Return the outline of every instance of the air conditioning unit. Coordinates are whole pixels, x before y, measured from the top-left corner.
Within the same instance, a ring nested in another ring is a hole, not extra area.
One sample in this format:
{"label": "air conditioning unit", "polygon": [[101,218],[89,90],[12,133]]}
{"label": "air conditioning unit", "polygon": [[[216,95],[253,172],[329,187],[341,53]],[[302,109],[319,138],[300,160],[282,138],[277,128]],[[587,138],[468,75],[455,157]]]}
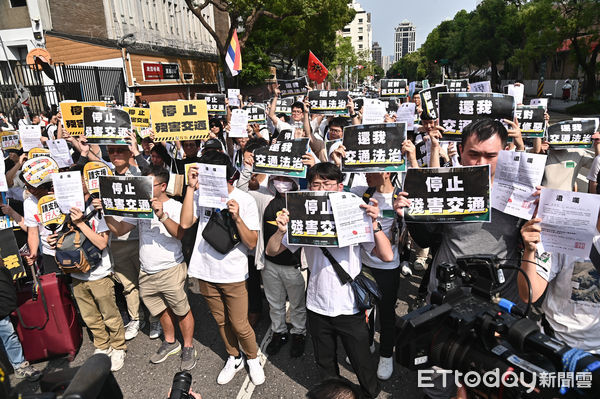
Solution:
{"label": "air conditioning unit", "polygon": [[184,73],[183,76],[184,81],[191,82],[193,82],[194,78],[194,77],[193,73]]}

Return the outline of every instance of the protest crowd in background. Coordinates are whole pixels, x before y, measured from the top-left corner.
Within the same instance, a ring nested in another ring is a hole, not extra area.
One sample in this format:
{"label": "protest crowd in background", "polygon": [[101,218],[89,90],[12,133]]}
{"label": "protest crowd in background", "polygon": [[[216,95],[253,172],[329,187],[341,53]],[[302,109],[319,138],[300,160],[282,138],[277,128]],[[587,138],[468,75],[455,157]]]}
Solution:
{"label": "protest crowd in background", "polygon": [[[90,329],[96,353],[108,355],[114,372],[127,367],[127,345],[146,325],[157,346],[149,361],[158,365],[172,355],[180,358],[180,371],[189,371],[202,361],[192,339],[197,318],[189,303],[205,300],[223,340],[227,359],[215,381],[226,385],[246,365],[252,384],[269,384],[253,328],[267,299],[272,336],[265,352],[272,358],[285,348],[295,357],[302,357],[310,339],[322,377],[362,397],[377,398],[380,380],[389,380],[394,368],[396,304],[401,279],[416,273],[424,274],[415,307],[426,305],[437,286],[436,268],[463,255],[488,254],[517,261],[531,282],[534,302],[545,295],[540,304],[549,333],[575,348],[600,354],[599,266],[590,255],[600,244],[597,228],[600,199],[596,192],[600,162],[599,118],[563,121],[549,126],[546,99],[523,99],[523,85],[510,85],[506,93],[492,93],[489,85],[449,79],[438,85],[385,78],[378,92],[311,89],[307,79],[269,84],[271,99],[256,104],[234,89],[228,94],[207,93],[193,100],[133,104],[64,102],[31,119],[12,120],[0,111],[0,133],[5,160],[0,182],[2,221],[0,244],[4,266],[0,271],[0,335],[16,377],[38,380],[42,371],[33,363],[59,353],[73,358],[81,342],[81,329]],[[59,335],[24,327],[45,322],[45,315],[38,299],[51,297],[78,311],[82,323],[63,327],[73,332]],[[347,281],[361,275],[375,283],[382,294],[375,307],[366,310]],[[524,276],[508,269],[502,296],[522,307],[529,299]],[[361,387],[349,387],[340,382],[338,338]],[[576,179],[582,167],[588,168],[589,193],[582,193]],[[34,336],[45,333],[46,352],[41,354]]]}

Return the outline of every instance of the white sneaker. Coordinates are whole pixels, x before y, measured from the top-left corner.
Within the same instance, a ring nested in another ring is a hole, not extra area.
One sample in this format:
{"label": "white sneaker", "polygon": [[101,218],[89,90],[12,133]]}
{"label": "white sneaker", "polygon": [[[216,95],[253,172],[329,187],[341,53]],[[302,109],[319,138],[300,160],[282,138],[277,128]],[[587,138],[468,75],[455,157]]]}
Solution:
{"label": "white sneaker", "polygon": [[155,321],[157,322],[151,322],[150,325],[149,339],[154,339],[159,338],[163,331],[161,325],[159,321]]}
{"label": "white sneaker", "polygon": [[125,331],[125,340],[130,340],[136,337],[137,336],[140,329],[140,321],[138,320],[131,320],[127,325]]}
{"label": "white sneaker", "polygon": [[126,354],[125,350],[123,350],[113,349],[111,355],[110,354],[111,362],[111,371],[117,371],[121,369],[123,367]]}
{"label": "white sneaker", "polygon": [[403,261],[401,264],[401,271],[402,275],[407,276],[408,274],[408,276],[412,275],[412,271],[407,261]]}
{"label": "white sneaker", "polygon": [[243,355],[236,359],[234,356],[229,356],[229,357],[224,367],[219,374],[217,379],[217,383],[221,385],[226,384],[231,381],[237,372],[244,368],[244,360]]}
{"label": "white sneaker", "polygon": [[388,380],[391,376],[393,372],[393,357],[385,358],[387,357],[380,357],[379,363],[377,371],[377,377],[381,380]]}
{"label": "white sneaker", "polygon": [[253,359],[247,359],[247,363],[249,367],[249,373],[250,379],[254,385],[258,386],[265,382],[265,376],[263,367],[261,365],[258,357]]}
{"label": "white sneaker", "polygon": [[96,348],[94,351],[94,355],[99,354],[105,354],[109,356],[110,356],[113,350],[112,346],[107,349],[102,349]]}

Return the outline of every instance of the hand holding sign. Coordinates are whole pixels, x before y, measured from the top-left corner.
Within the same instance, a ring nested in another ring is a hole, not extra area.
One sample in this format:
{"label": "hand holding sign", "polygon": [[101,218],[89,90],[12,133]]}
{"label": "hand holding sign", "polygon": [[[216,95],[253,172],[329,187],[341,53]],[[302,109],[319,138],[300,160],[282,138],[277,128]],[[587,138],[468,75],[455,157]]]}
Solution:
{"label": "hand holding sign", "polygon": [[276,219],[278,230],[283,233],[287,232],[287,226],[289,222],[289,212],[287,208],[283,208],[281,212],[278,214]]}
{"label": "hand holding sign", "polygon": [[535,252],[537,248],[537,244],[541,241],[541,226],[540,224],[542,220],[539,218],[533,218],[523,225],[521,229],[521,236],[522,236],[525,249],[527,251]]}
{"label": "hand holding sign", "polygon": [[372,205],[365,204],[361,204],[360,207],[364,209],[367,215],[372,219],[373,223],[377,222],[376,221],[379,216],[380,212],[378,205],[378,201],[376,199],[372,198],[371,197],[370,202]]}

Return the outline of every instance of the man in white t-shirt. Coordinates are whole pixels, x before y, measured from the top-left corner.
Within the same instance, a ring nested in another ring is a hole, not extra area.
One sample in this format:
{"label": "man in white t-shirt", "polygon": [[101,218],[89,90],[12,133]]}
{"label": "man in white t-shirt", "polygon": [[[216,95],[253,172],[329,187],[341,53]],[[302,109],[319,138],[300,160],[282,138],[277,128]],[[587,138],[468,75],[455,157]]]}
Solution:
{"label": "man in white t-shirt", "polygon": [[[181,241],[184,231],[179,222],[181,203],[168,197],[166,191],[170,173],[162,167],[152,166],[144,170],[144,176],[154,176],[152,206],[155,216],[151,219],[126,219],[120,222],[109,216],[106,216],[107,225],[114,234],[118,236],[126,234],[138,225],[139,231],[139,249],[140,265],[139,282],[140,296],[153,317],[158,317],[164,333],[164,340],[158,350],[149,360],[153,363],[158,364],[166,360],[168,356],[182,352],[180,370],[185,371],[191,370],[196,365],[196,351],[193,344],[194,320],[185,290],[187,271],[182,252]],[[183,352],[175,337],[175,324],[179,325],[184,341]]]}
{"label": "man in white t-shirt", "polygon": [[262,384],[266,378],[258,357],[258,348],[254,331],[248,320],[248,295],[245,282],[248,277],[248,253],[256,247],[260,225],[256,202],[252,196],[236,188],[233,184],[238,174],[227,155],[220,152],[210,151],[202,156],[199,161],[202,164],[225,165],[226,169],[228,196],[226,206],[236,227],[241,242],[225,254],[218,251],[204,238],[202,233],[207,225],[213,212],[220,211],[200,205],[199,200],[198,166],[191,167],[188,174],[188,185],[181,213],[181,226],[188,228],[198,221],[198,232],[191,258],[188,272],[190,279],[190,289],[203,295],[218,326],[229,357],[217,380],[217,384],[225,384],[232,380],[235,374],[245,366],[240,347],[245,352],[251,381],[256,385]]}

